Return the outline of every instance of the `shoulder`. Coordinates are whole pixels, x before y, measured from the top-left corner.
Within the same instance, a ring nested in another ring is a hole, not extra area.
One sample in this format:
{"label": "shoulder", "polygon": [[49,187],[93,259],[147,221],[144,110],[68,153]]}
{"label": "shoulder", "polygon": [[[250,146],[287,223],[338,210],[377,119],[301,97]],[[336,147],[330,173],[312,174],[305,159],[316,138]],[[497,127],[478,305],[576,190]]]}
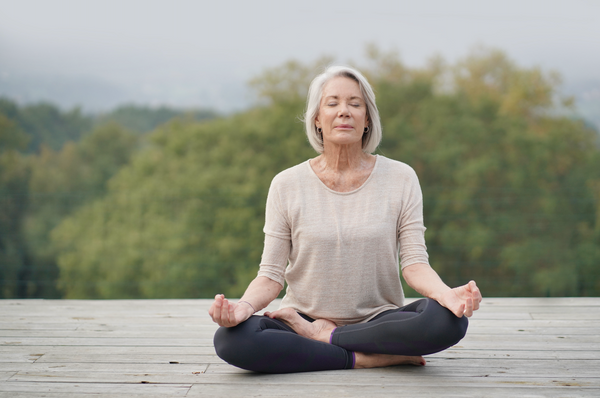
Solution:
{"label": "shoulder", "polygon": [[309,177],[309,169],[308,160],[299,164],[284,170],[277,174],[273,179],[271,183],[271,188],[289,188],[296,185],[300,184]]}
{"label": "shoulder", "polygon": [[417,175],[414,169],[410,166],[408,164],[379,155],[378,156],[378,170],[383,174],[384,178],[407,180],[418,181]]}

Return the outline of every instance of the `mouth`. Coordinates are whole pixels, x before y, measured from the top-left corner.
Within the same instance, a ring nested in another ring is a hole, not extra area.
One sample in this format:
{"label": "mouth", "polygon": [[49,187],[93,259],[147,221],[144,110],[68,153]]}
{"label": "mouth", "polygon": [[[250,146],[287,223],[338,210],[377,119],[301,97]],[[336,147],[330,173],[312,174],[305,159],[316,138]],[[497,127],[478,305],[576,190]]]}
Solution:
{"label": "mouth", "polygon": [[352,129],[353,127],[353,126],[345,124],[340,125],[336,126],[336,128],[341,129]]}

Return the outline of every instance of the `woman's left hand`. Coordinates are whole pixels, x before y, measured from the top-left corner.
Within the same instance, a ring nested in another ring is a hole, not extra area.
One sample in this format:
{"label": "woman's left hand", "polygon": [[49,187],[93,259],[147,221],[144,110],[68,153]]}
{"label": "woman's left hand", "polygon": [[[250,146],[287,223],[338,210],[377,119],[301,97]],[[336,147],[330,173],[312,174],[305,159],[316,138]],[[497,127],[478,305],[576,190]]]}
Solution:
{"label": "woman's left hand", "polygon": [[479,308],[482,297],[479,289],[474,281],[470,281],[468,284],[448,290],[442,293],[438,301],[443,306],[447,308],[459,318],[463,316],[471,317],[475,311]]}

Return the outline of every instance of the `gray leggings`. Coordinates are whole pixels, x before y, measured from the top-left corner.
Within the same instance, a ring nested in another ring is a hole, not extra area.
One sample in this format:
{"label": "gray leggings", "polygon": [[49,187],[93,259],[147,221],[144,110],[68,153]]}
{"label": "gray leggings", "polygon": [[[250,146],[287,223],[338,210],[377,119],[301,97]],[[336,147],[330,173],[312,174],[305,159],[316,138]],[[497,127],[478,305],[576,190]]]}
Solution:
{"label": "gray leggings", "polygon": [[[376,353],[415,356],[426,355],[441,351],[455,344],[465,336],[468,325],[467,317],[459,318],[432,299],[421,299],[403,307],[383,312],[366,323],[343,326],[336,328],[332,335],[330,344],[302,337],[281,321],[262,316],[253,316],[241,324],[231,328],[220,327],[214,335],[214,345],[218,356],[232,365],[249,370],[266,373],[284,373],[354,368],[354,352]],[[308,321],[315,321],[300,313]]]}

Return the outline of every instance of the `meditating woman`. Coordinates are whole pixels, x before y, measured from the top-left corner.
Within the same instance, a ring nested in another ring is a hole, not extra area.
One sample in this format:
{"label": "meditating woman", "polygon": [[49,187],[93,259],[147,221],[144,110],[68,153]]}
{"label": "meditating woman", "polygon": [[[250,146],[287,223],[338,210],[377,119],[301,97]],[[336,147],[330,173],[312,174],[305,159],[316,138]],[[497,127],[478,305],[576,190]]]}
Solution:
{"label": "meditating woman", "polygon": [[[455,344],[465,336],[470,315],[480,307],[481,295],[474,281],[453,289],[447,286],[430,266],[425,246],[421,191],[416,173],[406,164],[373,154],[381,139],[382,130],[373,90],[362,74],[352,68],[333,66],[314,79],[309,89],[305,121],[309,142],[320,155],[282,172],[273,179],[267,198],[264,249],[258,274],[239,301],[233,302],[218,294],[209,310],[210,317],[220,326],[214,337],[215,352],[226,362],[241,368],[259,372],[278,373],[389,366],[402,364],[425,365],[424,355],[441,351]],[[402,275],[407,283],[426,298],[405,305],[399,270],[399,259]],[[273,301],[283,288],[285,281],[288,286],[279,309],[261,316],[253,315]]]}

